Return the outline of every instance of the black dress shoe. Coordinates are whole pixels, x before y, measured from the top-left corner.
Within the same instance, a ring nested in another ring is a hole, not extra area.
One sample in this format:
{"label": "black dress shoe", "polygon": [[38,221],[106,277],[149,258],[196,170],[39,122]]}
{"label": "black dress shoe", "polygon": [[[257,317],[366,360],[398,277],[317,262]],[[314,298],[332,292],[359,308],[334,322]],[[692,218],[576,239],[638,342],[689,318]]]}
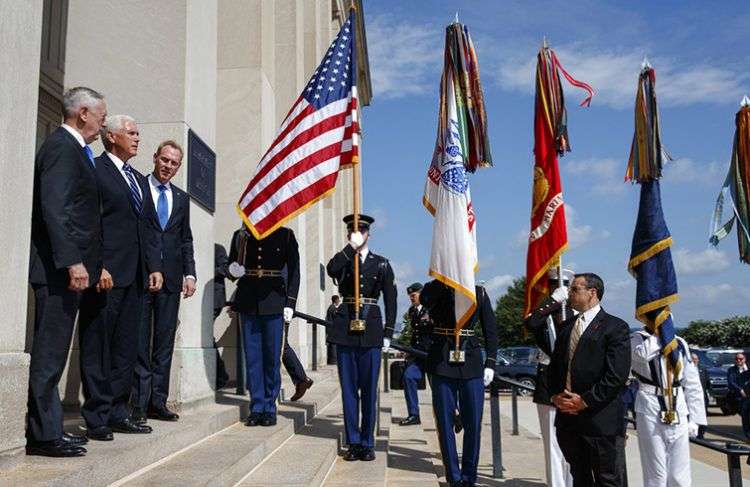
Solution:
{"label": "black dress shoe", "polygon": [[417,425],[421,424],[420,416],[416,415],[411,415],[399,422],[399,425],[402,426]]}
{"label": "black dress shoe", "polygon": [[361,447],[360,450],[360,455],[359,460],[364,461],[371,461],[375,460],[375,456],[374,449],[370,448]]}
{"label": "black dress shoe", "polygon": [[272,413],[263,413],[262,417],[260,420],[260,424],[261,426],[268,427],[273,426],[277,424],[277,419],[276,414]]}
{"label": "black dress shoe", "polygon": [[245,423],[246,426],[254,427],[259,425],[262,417],[262,413],[250,413],[250,414],[246,420]]}
{"label": "black dress shoe", "polygon": [[84,447],[67,443],[61,439],[51,441],[30,443],[26,447],[26,451],[27,455],[34,455],[52,457],[75,457],[84,456],[87,451]]}
{"label": "black dress shoe", "polygon": [[343,456],[343,460],[348,461],[356,461],[360,459],[361,448],[360,445],[351,445]]}
{"label": "black dress shoe", "polygon": [[88,443],[88,439],[84,435],[80,435],[65,433],[63,433],[61,440],[65,443],[76,446],[80,446]]}
{"label": "black dress shoe", "polygon": [[148,434],[152,432],[152,428],[147,425],[138,424],[134,422],[129,418],[127,418],[119,422],[110,425],[112,431],[119,433],[132,434]]}
{"label": "black dress shoe", "polygon": [[459,413],[455,411],[453,419],[453,424],[454,432],[457,434],[461,432],[463,428],[463,426],[461,418]]}
{"label": "black dress shoe", "polygon": [[294,395],[290,399],[290,401],[296,401],[302,398],[309,388],[311,388],[314,383],[314,381],[308,377],[303,381],[298,383],[295,387],[295,391]]}
{"label": "black dress shoe", "polygon": [[176,421],[179,419],[179,415],[169,410],[166,406],[155,408],[150,408],[148,412],[148,418],[150,418],[165,421]]}
{"label": "black dress shoe", "polygon": [[144,424],[148,421],[147,420],[146,414],[143,409],[139,408],[133,408],[132,412],[131,413],[131,420],[137,424]]}
{"label": "black dress shoe", "polygon": [[87,428],[87,436],[90,440],[103,441],[112,441],[114,438],[113,434],[112,429],[106,426],[102,426],[94,428]]}

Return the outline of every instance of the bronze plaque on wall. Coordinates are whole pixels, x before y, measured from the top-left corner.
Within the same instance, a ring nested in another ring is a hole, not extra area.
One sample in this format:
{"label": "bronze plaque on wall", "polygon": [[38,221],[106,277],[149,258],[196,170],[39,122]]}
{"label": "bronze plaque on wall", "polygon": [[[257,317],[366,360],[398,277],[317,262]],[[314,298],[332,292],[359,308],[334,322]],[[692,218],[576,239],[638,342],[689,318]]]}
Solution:
{"label": "bronze plaque on wall", "polygon": [[191,197],[205,208],[212,213],[215,211],[215,186],[216,164],[216,153],[189,128],[188,135],[188,192]]}

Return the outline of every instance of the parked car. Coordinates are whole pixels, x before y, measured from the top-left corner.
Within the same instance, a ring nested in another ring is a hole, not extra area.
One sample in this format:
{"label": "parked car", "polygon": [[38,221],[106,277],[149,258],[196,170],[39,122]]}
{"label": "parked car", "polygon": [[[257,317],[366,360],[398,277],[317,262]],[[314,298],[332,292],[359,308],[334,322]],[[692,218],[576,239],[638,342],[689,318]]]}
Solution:
{"label": "parked car", "polygon": [[537,347],[529,346],[515,346],[513,347],[499,348],[501,353],[515,363],[520,362],[530,362],[536,364],[538,361],[539,350]]}
{"label": "parked car", "polygon": [[696,354],[699,358],[699,369],[707,371],[708,379],[708,386],[706,390],[708,406],[719,407],[724,415],[736,414],[736,405],[728,397],[727,374],[727,369],[719,366],[713,357],[722,354],[718,351],[690,347],[691,352]]}
{"label": "parked car", "polygon": [[[514,360],[509,356],[504,354],[503,350],[499,350],[496,358],[497,360],[495,369],[496,375],[510,378],[523,384],[529,387],[535,387],[536,381],[536,362],[532,362],[528,360]],[[519,389],[519,394],[525,396],[534,394],[526,389]],[[511,388],[506,384],[502,389],[508,390]],[[513,348],[534,348],[532,347],[510,347]],[[483,358],[485,352],[483,351]]]}

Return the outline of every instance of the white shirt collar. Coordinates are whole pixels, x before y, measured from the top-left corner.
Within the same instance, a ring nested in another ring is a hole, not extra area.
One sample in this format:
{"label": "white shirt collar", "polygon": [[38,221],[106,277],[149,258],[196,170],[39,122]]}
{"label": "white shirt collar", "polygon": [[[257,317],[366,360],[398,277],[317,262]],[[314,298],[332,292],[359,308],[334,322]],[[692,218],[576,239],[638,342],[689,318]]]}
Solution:
{"label": "white shirt collar", "polygon": [[359,252],[362,261],[364,262],[364,261],[367,257],[369,252],[369,248],[366,246],[362,248],[361,248]]}
{"label": "white shirt collar", "polygon": [[582,313],[582,317],[581,318],[584,322],[585,327],[591,323],[591,322],[599,312],[601,310],[601,306],[598,304],[592,308]]}
{"label": "white shirt collar", "polygon": [[106,153],[111,160],[120,171],[123,171],[123,167],[125,163],[118,157],[112,153],[107,151]]}
{"label": "white shirt collar", "polygon": [[[150,183],[154,188],[158,190],[158,186],[162,185],[162,183],[152,174],[154,173],[150,173],[148,177]],[[169,181],[165,183],[163,183],[166,188],[167,191],[171,191],[171,184]]]}
{"label": "white shirt collar", "polygon": [[85,147],[87,145],[82,135],[77,130],[70,126],[64,123],[61,126],[71,134],[78,142],[81,146],[81,147]]}

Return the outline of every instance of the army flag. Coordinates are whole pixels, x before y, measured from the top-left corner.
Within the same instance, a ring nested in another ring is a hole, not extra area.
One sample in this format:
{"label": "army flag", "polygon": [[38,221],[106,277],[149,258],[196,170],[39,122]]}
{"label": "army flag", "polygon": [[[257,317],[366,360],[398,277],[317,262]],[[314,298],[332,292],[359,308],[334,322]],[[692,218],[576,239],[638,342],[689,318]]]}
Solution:
{"label": "army flag", "polygon": [[[745,96],[741,107],[735,118],[736,129],[731,160],[729,169],[716,203],[712,223],[710,242],[715,246],[730,233],[735,222],[737,223],[738,250],[741,262],[750,264],[750,100]],[[723,216],[724,202],[728,192],[731,216],[725,223],[721,223]]]}
{"label": "army flag", "polygon": [[358,115],[355,10],[352,9],[347,20],[331,44],[327,52],[279,128],[275,139],[256,167],[252,177],[237,205],[237,212],[258,240],[264,238],[286,222],[335,190],[339,168],[359,162],[359,130]]}
{"label": "army flag", "polygon": [[673,411],[674,406],[671,402],[672,377],[676,376],[683,367],[671,312],[670,305],[678,300],[677,281],[670,248],[673,242],[665,221],[662,209],[659,180],[662,170],[665,154],[662,148],[655,90],[655,70],[646,63],[639,76],[639,84],[635,107],[635,132],[631,149],[626,178],[641,185],[638,215],[634,232],[628,270],[637,279],[635,317],[645,324],[649,332],[659,337],[662,353],[667,358],[668,368],[665,381],[665,388],[668,392],[669,410]]}
{"label": "army flag", "polygon": [[434,217],[433,236],[429,274],[455,290],[455,307],[456,331],[460,330],[470,319],[476,308],[475,273],[478,268],[476,240],[476,221],[471,199],[468,174],[477,168],[492,165],[486,130],[486,118],[476,55],[467,27],[456,22],[446,27],[446,40],[443,72],[440,87],[440,104],[436,142],[424,189],[423,204]]}
{"label": "army flag", "polygon": [[528,315],[549,293],[548,282],[545,276],[549,268],[559,264],[561,254],[567,249],[568,242],[562,188],[557,158],[570,150],[567,129],[567,117],[560,75],[560,71],[570,83],[587,91],[589,95],[580,105],[588,106],[593,95],[593,90],[589,85],[573,79],[561,66],[553,50],[545,46],[539,52],[537,57],[534,129],[535,142],[534,149],[535,162],[533,174],[532,203],[527,255],[525,307],[524,316]]}

